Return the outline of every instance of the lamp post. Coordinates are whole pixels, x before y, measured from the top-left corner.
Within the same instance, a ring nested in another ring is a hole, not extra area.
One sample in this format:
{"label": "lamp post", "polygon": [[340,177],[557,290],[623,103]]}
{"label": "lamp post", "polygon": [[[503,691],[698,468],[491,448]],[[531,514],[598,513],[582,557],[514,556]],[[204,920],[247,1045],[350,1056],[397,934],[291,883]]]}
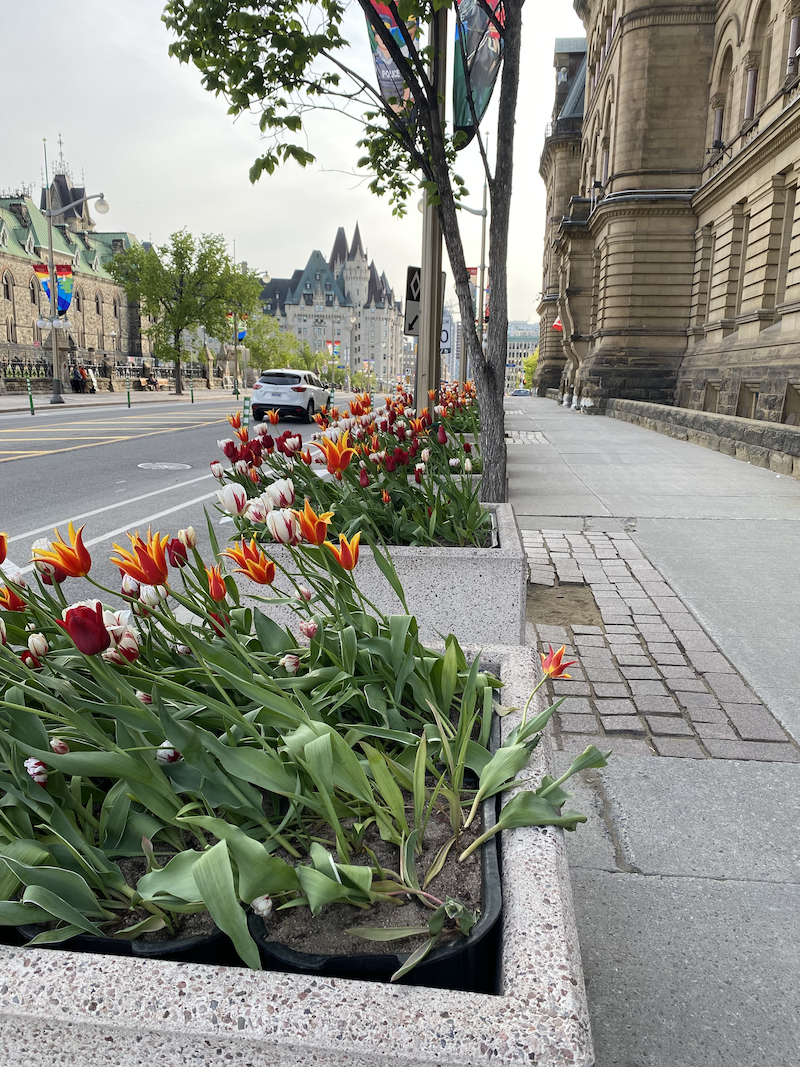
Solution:
{"label": "lamp post", "polygon": [[344,390],[347,394],[350,390],[351,384],[350,377],[352,353],[352,338],[353,328],[358,321],[356,316],[351,316],[349,320],[350,326],[348,351],[346,365],[344,388]]}
{"label": "lamp post", "polygon": [[53,374],[53,392],[50,399],[50,404],[60,404],[64,403],[60,370],[58,342],[58,330],[69,327],[68,319],[60,319],[58,313],[58,292],[53,247],[53,218],[63,215],[70,209],[96,199],[95,209],[102,215],[110,209],[103,193],[90,195],[76,200],[56,210],[52,209],[52,195],[47,170],[46,146],[45,149],[45,175],[47,183],[46,194],[47,209],[43,212],[48,222],[48,263],[50,294],[50,320],[40,318],[37,323],[41,328],[50,325],[51,331]]}
{"label": "lamp post", "polygon": [[[233,395],[238,399],[239,395],[238,380],[239,371],[238,350],[238,332],[237,307],[241,308],[241,304],[233,305],[233,335],[234,357],[234,382]],[[243,386],[247,389],[246,376],[247,367],[246,358],[246,347],[242,345],[243,366],[242,370],[243,376]],[[271,277],[267,271],[259,275],[259,280],[265,285],[271,281]]]}

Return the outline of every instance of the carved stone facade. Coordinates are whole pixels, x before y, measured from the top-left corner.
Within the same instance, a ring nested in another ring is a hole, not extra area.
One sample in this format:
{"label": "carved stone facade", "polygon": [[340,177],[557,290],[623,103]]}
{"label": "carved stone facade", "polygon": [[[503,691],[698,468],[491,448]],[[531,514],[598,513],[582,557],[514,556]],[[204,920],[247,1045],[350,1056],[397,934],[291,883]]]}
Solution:
{"label": "carved stone facade", "polygon": [[[559,388],[568,403],[590,409],[610,396],[652,401],[794,424],[800,421],[800,223],[797,186],[800,175],[800,83],[796,53],[800,44],[800,14],[796,0],[723,0],[718,5],[667,0],[575,0],[587,32],[587,71],[577,177],[549,211],[541,333],[561,352]],[[548,130],[541,167],[550,198],[560,141]],[[540,393],[554,385],[556,357],[551,352],[538,373]],[[563,333],[549,329],[556,314],[562,318]]]}

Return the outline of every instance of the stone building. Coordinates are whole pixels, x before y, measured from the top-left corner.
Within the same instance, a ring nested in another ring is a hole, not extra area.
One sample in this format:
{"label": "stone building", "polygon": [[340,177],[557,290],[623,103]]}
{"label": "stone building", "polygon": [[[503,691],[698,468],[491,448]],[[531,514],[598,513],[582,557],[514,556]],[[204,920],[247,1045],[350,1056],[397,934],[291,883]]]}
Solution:
{"label": "stone building", "polygon": [[[87,204],[71,208],[53,220],[53,256],[56,266],[68,265],[73,268],[73,297],[67,317],[71,327],[59,332],[59,342],[70,358],[92,364],[112,363],[142,355],[142,334],[138,308],[130,306],[121,287],[113,282],[105,266],[117,252],[129,247],[136,238],[125,232],[97,232]],[[35,363],[38,371],[48,370],[51,356],[50,328],[36,324],[50,317],[50,303],[34,272],[35,265],[48,263],[48,224],[43,212],[47,198],[44,190],[39,208],[25,189],[17,194],[0,195],[0,359],[5,367]],[[74,187],[67,173],[56,174],[51,185],[52,207],[56,209],[86,195],[84,189]]]}
{"label": "stone building", "polygon": [[338,229],[330,257],[326,260],[320,251],[313,251],[304,269],[295,271],[290,279],[271,279],[262,292],[262,303],[266,312],[278,318],[282,329],[291,332],[301,341],[307,342],[312,351],[320,354],[320,364],[338,353],[338,366],[344,366],[350,373],[371,371],[380,388],[392,387],[403,373],[403,319],[401,307],[384,273],[379,274],[374,261],[368,260],[357,224],[352,243],[348,246],[344,228]]}
{"label": "stone building", "polygon": [[[567,148],[559,127],[548,129],[540,168],[548,193],[548,227],[541,315],[539,390],[556,387],[576,406],[590,407],[608,396],[653,401],[792,424],[800,420],[800,229],[796,189],[800,172],[800,85],[797,54],[800,43],[800,0],[724,0],[689,4],[675,0],[576,0],[575,7],[588,33],[582,113]],[[551,330],[554,316],[560,314],[563,331]],[[560,346],[562,357],[558,387],[555,381]]]}

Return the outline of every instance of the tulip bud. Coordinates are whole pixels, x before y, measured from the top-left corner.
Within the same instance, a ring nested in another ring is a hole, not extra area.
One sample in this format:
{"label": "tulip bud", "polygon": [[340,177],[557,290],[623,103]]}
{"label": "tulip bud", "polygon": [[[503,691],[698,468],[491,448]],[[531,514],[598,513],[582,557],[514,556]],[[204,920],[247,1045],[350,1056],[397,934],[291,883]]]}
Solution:
{"label": "tulip bud", "polygon": [[51,750],[56,754],[61,755],[69,753],[70,749],[67,743],[62,738],[52,737],[49,742]]}
{"label": "tulip bud", "polygon": [[140,583],[128,575],[123,573],[122,577],[121,588],[123,594],[129,597],[138,598],[140,591]]}
{"label": "tulip bud", "polygon": [[191,655],[191,650],[189,646],[184,644],[177,644],[174,649],[175,653],[181,655]]}
{"label": "tulip bud", "polygon": [[466,454],[470,454],[472,450],[472,446],[470,442],[464,442],[463,447],[463,449]]}
{"label": "tulip bud", "polygon": [[0,618],[0,645],[5,646],[7,643],[7,631],[6,626],[2,618]]}
{"label": "tulip bud", "polygon": [[210,463],[211,472],[214,477],[219,480],[223,479],[224,473],[224,469],[222,465],[219,461],[215,460]]}
{"label": "tulip bud", "polygon": [[172,538],[167,542],[166,549],[170,565],[174,568],[180,568],[188,564],[188,556],[186,546],[177,538]]}
{"label": "tulip bud", "polygon": [[45,788],[48,780],[48,773],[45,764],[35,758],[31,757],[24,761],[24,767],[32,779]]}
{"label": "tulip bud", "polygon": [[153,703],[151,695],[141,690],[137,690],[135,694],[136,698],[141,702],[148,705]]}
{"label": "tulip bud", "polygon": [[263,919],[267,919],[271,915],[273,908],[273,903],[269,895],[265,895],[258,897],[251,902],[251,907],[254,912]]}
{"label": "tulip bud", "polygon": [[38,659],[40,659],[46,655],[49,650],[48,642],[43,634],[39,633],[33,633],[28,639],[28,648],[32,655]]}
{"label": "tulip bud", "polygon": [[472,472],[472,465],[471,461],[468,457],[464,463],[464,471],[468,474]]}
{"label": "tulip bud", "polygon": [[298,590],[298,598],[306,601],[310,601],[313,595],[312,590],[304,586],[300,586]]}
{"label": "tulip bud", "polygon": [[318,625],[316,621],[312,619],[313,620],[304,620],[299,625],[299,629],[301,633],[310,640],[314,638],[318,631]]}
{"label": "tulip bud", "polygon": [[437,435],[438,442],[441,444],[447,444],[447,435],[443,424],[439,424]]}
{"label": "tulip bud", "polygon": [[300,663],[299,657],[294,654],[288,653],[281,658],[278,662],[278,666],[283,667],[287,674],[293,675],[297,673]]}
{"label": "tulip bud", "polygon": [[359,476],[359,483],[362,488],[365,488],[369,486],[369,477],[366,469],[361,469]]}
{"label": "tulip bud", "polygon": [[267,526],[274,540],[284,544],[297,545],[302,539],[302,532],[299,522],[293,512],[287,509],[272,511],[267,517]]}
{"label": "tulip bud", "polygon": [[142,604],[149,608],[155,608],[159,607],[162,601],[166,600],[169,595],[169,590],[167,586],[141,585],[139,599]]}
{"label": "tulip bud", "polygon": [[295,502],[295,493],[293,483],[291,479],[280,479],[267,487],[264,495],[269,497],[278,508],[288,508]]}
{"label": "tulip bud", "polygon": [[171,746],[169,742],[165,740],[159,747],[156,752],[156,760],[162,764],[172,764],[182,759],[182,755],[178,750]]}
{"label": "tulip bud", "polygon": [[421,451],[420,457],[423,463],[427,463],[430,459],[431,454],[429,449],[426,448]]}
{"label": "tulip bud", "polygon": [[243,475],[247,474],[248,470],[248,465],[246,461],[242,459],[235,461],[233,467],[234,471],[239,475]]}
{"label": "tulip bud", "polygon": [[238,516],[242,515],[246,511],[248,504],[248,499],[247,494],[244,488],[238,485],[232,484],[227,484],[222,489],[217,492],[218,499],[224,511],[231,515]]}
{"label": "tulip bud", "polygon": [[188,549],[192,549],[196,547],[197,541],[197,535],[192,525],[188,527],[178,531],[177,536],[178,540]]}

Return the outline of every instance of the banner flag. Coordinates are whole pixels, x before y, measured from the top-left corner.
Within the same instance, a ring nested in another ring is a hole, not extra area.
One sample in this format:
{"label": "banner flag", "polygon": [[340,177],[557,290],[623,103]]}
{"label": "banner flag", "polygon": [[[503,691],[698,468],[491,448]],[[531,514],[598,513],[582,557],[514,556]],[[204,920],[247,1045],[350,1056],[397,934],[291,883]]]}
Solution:
{"label": "banner flag", "polygon": [[[59,313],[68,311],[72,301],[74,276],[72,266],[61,265],[55,267],[57,282],[57,309]],[[34,268],[34,272],[44,291],[47,298],[50,299],[49,269],[45,264],[36,264]]]}
{"label": "banner flag", "polygon": [[560,315],[558,315],[551,327],[552,330],[563,331],[563,326],[562,321]]}
{"label": "banner flag", "polygon": [[[455,130],[465,135],[466,139],[459,144],[459,151],[471,142],[476,132],[467,94],[467,75],[468,71],[476,121],[480,123],[488,107],[501,63],[503,44],[498,30],[477,0],[457,0],[457,9],[453,88],[454,110],[453,122]],[[504,25],[504,12],[502,0],[487,0],[499,24]]]}
{"label": "banner flag", "polygon": [[[395,113],[399,115],[410,110],[411,101],[410,92],[394,60],[390,55],[386,46],[367,18],[369,39],[372,52],[379,89],[382,97]],[[400,28],[388,4],[377,0],[372,0],[372,6],[407,59],[409,53]],[[405,22],[410,38],[414,41],[419,30],[417,20],[413,18]]]}

